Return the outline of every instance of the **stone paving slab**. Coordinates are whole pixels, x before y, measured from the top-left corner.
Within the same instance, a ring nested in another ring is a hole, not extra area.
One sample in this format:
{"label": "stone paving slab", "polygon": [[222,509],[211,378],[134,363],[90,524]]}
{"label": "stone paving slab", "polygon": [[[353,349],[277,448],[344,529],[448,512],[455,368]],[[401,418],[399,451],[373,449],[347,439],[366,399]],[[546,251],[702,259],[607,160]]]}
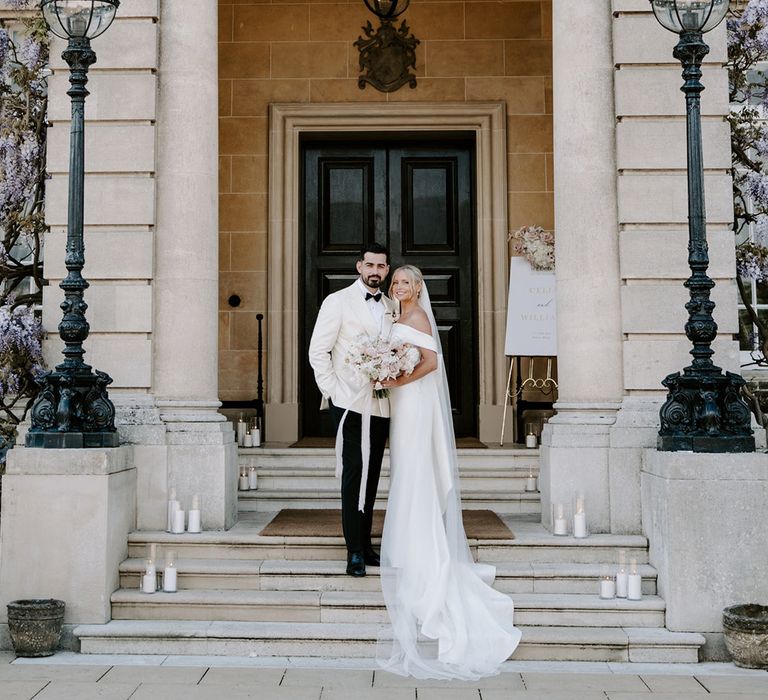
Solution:
{"label": "stone paving slab", "polygon": [[106,684],[86,682],[60,681],[53,681],[44,688],[39,694],[34,696],[35,700],[127,700],[132,697],[138,687],[139,683],[120,683]]}
{"label": "stone paving slab", "polygon": [[26,680],[45,680],[91,682],[96,682],[110,670],[110,666],[89,666],[34,664],[14,664],[0,665],[0,682],[7,680],[19,681]]}
{"label": "stone paving slab", "polygon": [[[570,691],[536,690],[518,690],[508,691],[500,689],[480,689],[481,700],[606,700],[606,695],[601,691],[583,690],[579,690],[577,695]],[[651,700],[651,696],[647,696],[645,700]]]}
{"label": "stone paving slab", "polygon": [[254,685],[278,687],[286,672],[284,668],[279,668],[209,668],[200,681],[200,685],[204,686],[215,685],[226,685],[234,687]]}
{"label": "stone paving slab", "polygon": [[197,685],[206,673],[206,668],[161,667],[113,666],[99,681],[100,684],[123,683],[134,683],[136,688],[140,684],[152,683]]}
{"label": "stone paving slab", "polygon": [[643,681],[653,693],[672,693],[707,694],[708,692],[695,677],[687,676],[670,676],[646,674],[641,674],[640,677]]}
{"label": "stone paving slab", "polygon": [[328,669],[302,669],[288,668],[281,682],[281,687],[311,687],[336,688],[341,687],[345,688],[364,689],[373,687],[373,671],[368,670],[354,670],[340,671]]}
{"label": "stone paving slab", "polygon": [[176,684],[142,684],[130,698],[130,700],[277,700],[320,700],[322,690],[318,687],[307,688],[297,687],[286,688],[261,686],[248,689],[227,690],[226,695],[222,691],[221,687],[216,685],[206,686],[199,685],[195,686]]}
{"label": "stone paving slab", "polygon": [[698,693],[663,693],[659,694],[614,692],[609,690],[604,696],[609,700],[700,700],[704,698],[708,700],[766,700],[766,693],[759,693],[738,694],[730,693],[715,693],[702,695]]}
{"label": "stone paving slab", "polygon": [[[374,688],[362,690],[356,690],[352,691],[347,688],[332,688],[323,690],[322,700],[416,700],[416,689],[412,687],[410,688],[400,688],[389,687],[385,688]],[[419,690],[419,698],[422,698],[423,691]]]}
{"label": "stone paving slab", "polygon": [[471,681],[445,680],[429,680],[415,679],[411,677],[405,677],[384,671],[375,671],[374,688],[390,688],[415,687],[419,689],[421,697],[421,690],[431,688],[466,688],[473,689],[496,688],[511,690],[525,688],[519,673],[503,672],[497,675]]}
{"label": "stone paving slab", "polygon": [[29,700],[48,684],[48,681],[40,680],[35,681],[8,681],[0,682],[0,696],[4,700]]}
{"label": "stone paving slab", "polygon": [[764,698],[768,697],[768,673],[764,672],[762,677],[755,676],[750,678],[742,677],[722,677],[696,676],[702,685],[711,693],[730,693],[734,694],[757,693],[762,693]]}
{"label": "stone paving slab", "polygon": [[574,692],[584,690],[645,692],[649,692],[649,688],[638,675],[600,674],[584,674],[568,676],[566,681],[563,674],[557,673],[529,673],[523,672],[522,677],[526,690],[561,690],[565,685]]}

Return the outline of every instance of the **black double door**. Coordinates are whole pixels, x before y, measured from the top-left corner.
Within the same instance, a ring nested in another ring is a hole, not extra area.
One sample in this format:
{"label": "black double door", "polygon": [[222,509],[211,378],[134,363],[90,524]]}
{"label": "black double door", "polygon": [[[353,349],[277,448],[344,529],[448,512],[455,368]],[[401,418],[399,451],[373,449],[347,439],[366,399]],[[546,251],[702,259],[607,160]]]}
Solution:
{"label": "black double door", "polygon": [[351,284],[357,277],[355,266],[361,246],[376,240],[390,249],[392,272],[398,265],[412,264],[423,270],[439,329],[446,365],[457,437],[477,436],[477,365],[476,352],[474,180],[473,171],[474,147],[470,142],[456,141],[415,145],[306,142],[302,149],[302,279],[301,320],[302,364],[302,437],[334,435],[328,412],[319,410],[321,396],[306,358],[309,342],[320,305],[328,294]]}

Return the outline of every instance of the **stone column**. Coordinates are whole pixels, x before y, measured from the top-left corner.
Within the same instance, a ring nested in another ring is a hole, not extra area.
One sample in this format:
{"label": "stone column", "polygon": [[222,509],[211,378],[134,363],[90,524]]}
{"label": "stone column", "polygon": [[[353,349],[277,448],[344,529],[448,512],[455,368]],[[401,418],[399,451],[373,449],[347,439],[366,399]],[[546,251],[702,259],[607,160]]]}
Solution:
{"label": "stone column", "polygon": [[543,522],[550,526],[551,502],[570,502],[574,491],[586,492],[589,526],[597,532],[609,529],[608,428],[614,421],[623,393],[615,138],[614,80],[611,6],[604,0],[553,0],[553,75],[555,212],[557,274],[559,399],[556,407],[558,413],[543,432],[541,483]]}
{"label": "stone column", "polygon": [[163,0],[160,19],[160,55],[157,139],[158,144],[154,300],[153,391],[167,432],[167,488],[174,488],[184,503],[195,493],[203,494],[204,527],[220,528],[232,526],[236,515],[236,456],[231,427],[217,411],[218,402],[218,101],[217,4],[208,0]]}

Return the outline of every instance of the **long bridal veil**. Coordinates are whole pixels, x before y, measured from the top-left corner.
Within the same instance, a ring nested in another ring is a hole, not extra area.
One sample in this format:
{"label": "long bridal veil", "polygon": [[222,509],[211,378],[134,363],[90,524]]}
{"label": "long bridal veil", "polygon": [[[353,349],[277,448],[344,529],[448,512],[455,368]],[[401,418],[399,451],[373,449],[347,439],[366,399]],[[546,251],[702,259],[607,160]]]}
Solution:
{"label": "long bridal veil", "polygon": [[[392,478],[413,480],[416,472],[431,470],[427,492],[435,498],[420,497],[424,502],[393,503],[393,498],[403,500],[404,489],[391,490],[386,518],[401,519],[399,523],[386,523],[382,547],[381,584],[392,627],[383,630],[377,646],[377,660],[382,667],[395,673],[423,678],[475,679],[498,672],[500,663],[508,658],[519,642],[520,633],[513,625],[513,604],[510,598],[490,587],[495,575],[495,566],[474,563],[463,527],[459,474],[448,382],[438,330],[426,285],[422,285],[420,305],[429,318],[433,339],[437,349],[438,365],[433,378],[435,389],[417,395],[431,424],[394,430],[391,434]],[[386,550],[393,540],[387,538],[387,530],[399,529],[398,546],[407,548],[407,555]],[[427,376],[396,391],[402,391],[431,377]],[[431,511],[435,517],[425,516],[420,510]],[[418,455],[419,464],[407,464]],[[431,440],[431,445],[423,450],[425,440]]]}

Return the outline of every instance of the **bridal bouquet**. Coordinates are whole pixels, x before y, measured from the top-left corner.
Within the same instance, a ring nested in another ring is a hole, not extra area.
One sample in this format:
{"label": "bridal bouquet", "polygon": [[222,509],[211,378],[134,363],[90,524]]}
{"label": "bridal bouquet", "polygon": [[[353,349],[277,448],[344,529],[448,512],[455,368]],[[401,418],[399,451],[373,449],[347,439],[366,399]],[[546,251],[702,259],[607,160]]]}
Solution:
{"label": "bridal bouquet", "polygon": [[378,398],[385,398],[389,396],[389,390],[382,387],[381,382],[387,379],[393,379],[403,373],[410,375],[421,359],[420,351],[415,347],[407,343],[393,342],[381,336],[374,338],[361,334],[352,345],[346,359],[347,364],[373,384],[373,397]]}

